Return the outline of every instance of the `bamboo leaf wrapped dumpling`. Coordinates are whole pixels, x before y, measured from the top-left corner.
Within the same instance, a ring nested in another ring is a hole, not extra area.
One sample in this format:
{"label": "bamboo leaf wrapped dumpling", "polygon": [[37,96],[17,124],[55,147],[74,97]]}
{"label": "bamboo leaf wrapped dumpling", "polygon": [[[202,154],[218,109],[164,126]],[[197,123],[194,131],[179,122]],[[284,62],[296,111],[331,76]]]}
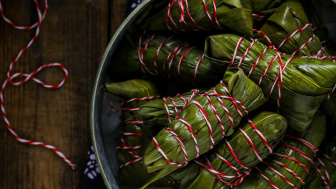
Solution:
{"label": "bamboo leaf wrapped dumpling", "polygon": [[260,86],[265,94],[268,98],[268,102],[279,108],[279,113],[285,117],[290,127],[302,132],[307,128],[311,121],[314,114],[317,110],[323,100],[331,90],[336,82],[336,65],[334,62],[310,58],[303,58],[286,55],[282,55],[276,51],[256,40],[252,42],[238,36],[231,34],[223,34],[209,37],[206,41],[206,55],[218,69],[224,69],[228,67],[240,67],[249,78]]}
{"label": "bamboo leaf wrapped dumpling", "polygon": [[[300,1],[296,0],[287,0],[274,10],[273,14],[270,15],[260,29],[260,31],[264,32],[268,37],[272,43],[280,51],[290,55],[301,56],[313,56],[320,53],[320,55],[324,54],[320,52],[322,46],[320,41],[318,37],[314,35],[312,26],[309,22],[305,12]],[[260,39],[263,43],[267,44],[267,41],[262,34],[257,33],[254,37]]]}
{"label": "bamboo leaf wrapped dumpling", "polygon": [[164,127],[169,125],[173,119],[175,119],[180,113],[185,106],[194,98],[201,93],[203,93],[196,89],[194,89],[181,95],[179,94],[173,97],[167,97],[160,99],[156,99],[141,106],[139,112],[138,116],[143,120],[145,126],[151,127],[152,128],[156,127],[155,128],[159,127],[161,129],[160,130]]}
{"label": "bamboo leaf wrapped dumpling", "polygon": [[[151,138],[147,138],[150,134],[142,135],[143,127],[142,121],[137,116],[141,105],[151,100],[159,97],[158,89],[154,83],[150,81],[141,79],[135,79],[122,82],[112,83],[106,83],[104,86],[106,93],[110,95],[113,99],[119,101],[121,104],[122,116],[122,126],[120,140],[120,144],[118,148],[116,156],[120,167],[119,171],[118,180],[121,184],[128,186],[134,186],[139,187],[146,183],[155,174],[148,174],[142,163],[143,153]],[[168,178],[162,178],[152,185],[161,186],[170,186]]]}
{"label": "bamboo leaf wrapped dumpling", "polygon": [[164,31],[181,32],[197,30],[224,29],[222,30],[228,29],[247,36],[252,36],[252,27],[253,23],[252,18],[252,10],[243,8],[241,1],[223,0],[212,1],[208,0],[205,1],[201,0],[171,0],[167,6],[157,13],[151,16],[146,20],[145,20],[143,29],[156,32],[159,31]]}
{"label": "bamboo leaf wrapped dumpling", "polygon": [[[174,177],[174,171],[170,176],[176,179],[173,181],[178,184],[182,189],[193,188],[209,189],[216,188],[229,188],[235,185],[241,175],[266,157],[278,143],[282,138],[287,128],[287,124],[285,118],[278,114],[270,112],[260,112],[252,117],[251,119],[240,124],[239,128],[230,136],[226,138],[215,146],[215,148],[188,165]],[[178,177],[181,175],[186,175],[183,177]]]}
{"label": "bamboo leaf wrapped dumpling", "polygon": [[265,98],[260,88],[245,76],[243,72],[238,68],[233,68],[225,72],[222,83],[220,83],[206,93],[197,97],[187,105],[177,118],[166,128],[160,131],[146,149],[144,159],[144,164],[149,172],[161,170],[153,180],[155,180],[170,173],[180,167],[184,166],[190,161],[202,154],[208,151],[225,136],[230,136],[233,132],[233,128],[236,127],[242,118],[247,112],[255,109],[265,102]]}
{"label": "bamboo leaf wrapped dumpling", "polygon": [[123,41],[112,59],[110,71],[111,76],[117,79],[126,78],[143,77],[143,75],[156,76],[170,78],[173,80],[178,81],[185,85],[201,87],[204,86],[214,86],[221,78],[223,76],[224,70],[218,70],[214,69],[210,61],[205,57],[204,58],[203,50],[188,44],[188,43],[177,38],[158,34],[145,34],[141,35],[133,34],[133,37],[127,36]]}
{"label": "bamboo leaf wrapped dumpling", "polygon": [[313,159],[317,149],[325,137],[326,131],[326,119],[324,115],[320,114],[316,114],[309,128],[303,133],[297,136],[285,136],[283,140],[279,144],[271,155],[262,162],[257,165],[253,170],[236,188],[239,189],[257,189],[261,188],[265,189],[278,188],[284,189],[295,188],[300,188],[305,182],[309,173],[309,169],[314,166],[313,163],[314,163]]}
{"label": "bamboo leaf wrapped dumpling", "polygon": [[315,163],[317,166],[320,172],[319,173],[315,167],[312,168],[308,178],[307,181],[303,187],[305,189],[334,188],[336,185],[336,138],[332,138],[334,139],[327,139],[320,149],[322,149],[322,151],[318,153],[318,155],[315,159]]}

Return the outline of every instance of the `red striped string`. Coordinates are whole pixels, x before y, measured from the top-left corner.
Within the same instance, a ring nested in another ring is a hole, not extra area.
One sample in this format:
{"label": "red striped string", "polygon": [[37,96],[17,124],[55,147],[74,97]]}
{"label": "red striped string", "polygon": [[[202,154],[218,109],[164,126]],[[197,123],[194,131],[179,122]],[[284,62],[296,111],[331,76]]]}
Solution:
{"label": "red striped string", "polygon": [[[182,52],[183,52],[178,62],[177,69],[177,77],[178,81],[181,81],[180,76],[181,78],[181,66],[186,55],[193,47],[190,47],[188,43],[181,43],[174,49],[170,52],[163,63],[162,75],[164,76],[167,75],[170,79],[171,77],[171,68],[174,61],[178,55]],[[157,76],[159,75],[158,71],[157,62],[157,58],[163,47],[172,37],[172,36],[165,39],[159,46],[159,47],[156,52],[154,59],[154,72],[153,72],[146,66],[146,62],[144,62],[144,55],[147,49],[151,42],[155,37],[155,35],[152,35],[142,48],[142,39],[146,32],[145,32],[140,36],[138,44],[138,55],[141,67],[143,73],[148,73],[152,75]],[[193,83],[195,87],[196,85],[196,78],[199,67],[201,63],[204,58],[204,54],[202,54],[202,55],[199,59],[195,67],[194,73],[193,76]],[[168,71],[165,70],[168,68]]]}
{"label": "red striped string", "polygon": [[197,24],[191,15],[190,10],[189,12],[188,0],[185,0],[186,9],[188,14],[189,18],[196,27],[197,28],[193,30],[198,30],[198,29],[202,30],[206,30],[207,29],[200,27],[202,26],[197,25]]}
{"label": "red striped string", "polygon": [[280,43],[277,49],[279,49],[288,41],[294,36],[303,30],[310,26],[311,26],[310,22],[309,24],[307,24],[300,28],[296,30],[285,39]]}
{"label": "red striped string", "polygon": [[[275,47],[267,35],[263,32],[259,30],[255,29],[253,29],[253,32],[259,33],[263,35],[271,47],[273,49],[277,51],[288,41],[294,36],[312,25],[313,24],[309,23],[300,28],[296,30],[290,35],[280,43],[280,44],[277,49]],[[328,46],[322,46],[321,48],[315,55],[311,56],[303,56],[301,57],[309,58],[322,59],[320,60],[330,59],[334,62],[336,62],[336,56],[326,56],[326,47]],[[315,37],[314,33],[310,38],[295,51],[292,54],[292,56],[296,55],[299,52],[312,41]],[[330,99],[331,95],[335,90],[336,88],[336,82],[332,89],[328,95],[328,99]],[[313,31],[323,26],[324,25],[320,25],[313,28],[312,29]],[[278,106],[278,110],[279,109],[280,99],[279,97],[277,102]],[[249,76],[253,70],[255,68],[251,69],[249,74],[247,75]],[[268,46],[262,54],[263,55],[264,53],[269,47]],[[276,83],[275,82],[272,88],[274,88],[274,87]],[[325,43],[326,42],[322,41],[321,44]],[[260,56],[257,58],[259,59],[262,57]],[[281,88],[279,88],[279,91],[281,91]],[[319,54],[324,53],[321,55]]]}
{"label": "red striped string", "polygon": [[321,160],[321,159],[317,157],[317,159],[321,165],[324,171],[325,171],[326,179],[323,177],[321,177],[325,185],[325,187],[329,189],[330,187],[330,179],[329,174],[325,165]]}
{"label": "red striped string", "polygon": [[[327,178],[323,177],[320,173],[320,175],[323,181],[326,186],[326,188],[330,188],[330,179],[328,171],[325,165],[319,157],[317,157],[317,159],[320,163],[322,167],[323,171],[324,170],[326,177]],[[336,161],[330,158],[326,153],[321,150],[319,150],[319,155],[324,157],[325,158],[336,167]]]}
{"label": "red striped string", "polygon": [[181,140],[176,134],[173,130],[167,127],[168,128],[164,128],[166,129],[170,132],[171,132],[174,137],[176,138],[180,145],[184,156],[184,162],[183,164],[177,163],[174,162],[169,159],[161,148],[157,141],[155,137],[153,137],[153,141],[161,155],[162,155],[167,162],[171,164],[179,167],[183,167],[188,164],[188,162],[187,153],[183,143]]}
{"label": "red striped string", "polygon": [[[174,119],[179,116],[179,112],[181,112],[184,108],[191,100],[194,96],[199,94],[199,90],[195,89],[194,89],[187,100],[181,95],[179,94],[175,95],[178,97],[183,101],[183,104],[180,110],[177,109],[177,107],[176,103],[174,99],[170,97],[167,97],[167,99],[168,99],[172,102],[175,114],[175,115]],[[164,106],[166,110],[167,113],[167,117],[170,124],[171,122],[171,117],[169,109],[166,98],[162,98]]]}
{"label": "red striped string", "polygon": [[[277,55],[273,57],[264,71],[259,80],[258,85],[260,85],[267,72],[275,60],[277,59],[279,64],[280,70],[279,68],[279,73],[270,90],[267,96],[268,99],[274,89],[276,84],[278,85],[278,89],[277,108],[277,112],[279,112],[280,108],[280,104],[282,85],[282,76],[285,69],[290,62],[290,61],[294,59],[296,57],[291,57],[291,58],[287,60],[285,64],[282,63],[281,54],[277,49],[273,49],[276,51]],[[274,45],[269,45],[271,46],[266,47],[263,52],[259,55],[254,64],[251,68],[247,76],[249,77],[252,73],[261,59],[268,49],[270,49],[274,47]],[[234,51],[229,65],[228,68],[230,68],[236,58],[239,49],[245,37],[241,37],[238,41]],[[241,57],[238,64],[237,63],[237,67],[240,67],[246,56],[249,51],[252,47],[257,41],[258,40],[253,40],[247,48],[246,50]],[[265,36],[267,35],[266,34],[260,31],[256,30],[253,31],[256,32],[263,34]],[[269,42],[271,44],[272,44],[270,40]],[[268,39],[269,41],[269,38],[265,38]]]}
{"label": "red striped string", "polygon": [[[190,30],[196,31],[201,30],[208,30],[198,25],[195,21],[190,12],[189,5],[187,0],[177,0],[178,5],[178,10],[180,14],[179,18],[179,22],[182,23]],[[204,0],[202,0],[202,2],[203,8],[208,19],[214,28],[220,29],[224,29],[223,28],[220,24],[218,18],[216,1],[212,0],[213,8],[213,18],[212,16],[208,7],[208,6]],[[174,32],[179,31],[186,32],[186,30],[178,26],[174,20],[172,14],[171,14],[173,6],[176,1],[176,0],[173,0],[169,2],[168,6],[166,20],[165,18],[167,28],[171,31]],[[185,11],[186,11],[191,22],[192,23],[187,23],[185,20]],[[175,29],[174,31],[170,24],[171,22],[172,24],[176,30]]]}
{"label": "red striped string", "polygon": [[[171,78],[171,67],[173,62],[177,56],[183,49],[188,47],[190,45],[187,43],[183,43],[179,49],[177,49],[176,53],[174,55],[170,60],[169,64],[168,65],[168,78]],[[178,65],[177,72],[177,77],[179,81],[180,77],[180,75],[179,77],[180,71],[179,66],[181,65]]]}
{"label": "red striped string", "polygon": [[[215,177],[224,183],[231,187],[236,185],[242,182],[243,180],[248,174],[244,173],[240,173],[238,169],[223,157],[216,151],[215,152],[217,157],[220,159],[231,168],[236,172],[236,175],[230,175],[224,174],[214,169],[211,164],[207,159],[207,165],[203,164],[200,162],[196,160],[194,160],[197,164],[206,169],[210,172],[215,175]],[[250,171],[252,169],[243,164],[234,151],[229,142],[225,139],[224,138],[226,145],[227,146],[231,154],[239,165],[246,169],[246,170],[249,174]],[[248,121],[250,125],[258,135],[261,139],[267,148],[269,148],[270,152],[271,153],[272,153],[272,149],[266,139],[263,135],[257,128],[251,120],[248,120]],[[256,155],[260,162],[264,161],[263,160],[260,155],[251,139],[245,132],[245,131],[240,128],[238,129],[241,131],[245,138],[251,146]],[[230,183],[223,178],[230,179],[238,179]]]}
{"label": "red striped string", "polygon": [[[316,169],[318,173],[321,177],[327,189],[328,188],[330,187],[329,175],[325,166],[323,162],[318,158],[317,158],[325,172],[326,176],[325,178],[317,166],[312,159],[306,154],[302,151],[288,144],[281,142],[279,144],[288,148],[298,153],[303,157],[309,161]],[[302,138],[294,136],[286,136],[286,138],[292,139],[298,141],[303,144],[311,151],[312,151],[315,156],[319,149],[314,146],[314,145]],[[284,168],[289,172],[303,184],[305,184],[304,183],[303,179],[287,166],[280,162],[271,158],[267,158],[270,160]],[[299,161],[293,157],[287,155],[276,153],[274,153],[270,155],[274,155],[289,159],[297,163],[306,170],[306,171],[309,175],[309,170],[306,165]],[[293,183],[289,181],[289,179],[285,177],[279,172],[274,168],[272,166],[265,162],[263,162],[264,164],[279,176],[286,182],[291,186],[294,188],[297,188]],[[259,168],[255,167],[261,175],[268,182],[275,188],[279,188],[275,184],[271,182],[269,178],[268,178],[263,174]]]}
{"label": "red striped string", "polygon": [[276,185],[261,171],[257,166],[253,167],[258,171],[261,176],[274,188],[276,189],[280,189],[276,186],[278,185]]}
{"label": "red striped string", "polygon": [[274,159],[270,158],[269,158],[270,160],[279,165],[283,167],[284,168],[294,176],[304,185],[305,183],[301,177],[299,176],[292,170],[288,167],[282,163]]}
{"label": "red striped string", "polygon": [[[137,155],[130,150],[132,150],[141,148],[141,146],[127,146],[123,137],[126,136],[141,136],[141,133],[128,133],[122,132],[121,135],[121,139],[122,145],[118,147],[117,148],[117,149],[122,150],[127,150],[129,154],[135,158],[135,159],[132,160],[124,164],[120,165],[120,168],[123,168],[131,164],[142,160],[144,158],[142,157]],[[112,99],[110,104],[112,112],[129,111],[138,111],[141,109],[139,108],[127,108],[124,106],[128,103],[136,101],[151,100],[160,98],[160,96],[149,96],[151,97],[135,98],[123,101],[121,104],[121,108],[119,109],[115,109],[112,103]],[[169,97],[165,98],[162,98],[163,102],[164,105],[167,112],[167,116],[169,121],[171,120],[171,115],[170,117],[169,109],[167,104],[166,99],[168,99],[173,103],[174,109],[176,116],[178,116],[178,112],[176,104],[173,98]],[[186,100],[182,95],[178,94],[177,96],[182,99],[184,103],[183,107],[187,105],[195,95],[196,95],[200,92],[196,89],[194,89],[191,94],[189,98]],[[143,121],[127,121],[122,123],[125,125],[126,124],[143,124]]]}
{"label": "red striped string", "polygon": [[252,14],[253,17],[260,18],[264,18],[265,16],[257,14]]}
{"label": "red striped string", "polygon": [[[75,165],[71,163],[71,161],[66,158],[65,155],[53,146],[46,144],[42,142],[38,142],[21,138],[13,129],[7,117],[4,104],[4,98],[3,94],[5,89],[8,84],[16,85],[17,86],[22,84],[26,82],[31,79],[32,80],[46,88],[54,89],[59,88],[64,84],[67,79],[68,75],[66,68],[62,65],[58,63],[51,63],[43,65],[38,68],[34,71],[28,74],[26,73],[17,73],[11,74],[12,70],[15,64],[21,56],[35,41],[40,31],[41,24],[47,12],[48,4],[47,0],[44,1],[44,12],[42,15],[40,6],[37,0],[33,0],[36,8],[37,12],[38,19],[36,23],[30,26],[19,26],[15,24],[5,16],[2,6],[2,0],[0,0],[0,12],[2,17],[6,22],[12,26],[17,29],[24,30],[29,30],[35,28],[37,28],[33,37],[19,52],[9,66],[6,79],[3,83],[0,94],[1,111],[7,128],[14,137],[20,142],[27,144],[36,145],[44,147],[52,150],[66,162],[70,166],[74,169]],[[65,75],[62,81],[58,84],[54,85],[50,85],[45,83],[34,76],[45,68],[48,67],[55,67],[59,68],[63,71]],[[23,77],[23,79],[19,81],[15,82],[12,80],[18,77]]]}
{"label": "red striped string", "polygon": [[284,176],[278,171],[273,167],[267,163],[265,162],[261,162],[264,164],[274,172],[281,178],[286,182],[293,188],[297,189],[297,187]]}
{"label": "red striped string", "polygon": [[[169,159],[161,148],[159,144],[154,137],[153,140],[154,143],[164,159],[169,163],[180,167],[186,166],[188,162],[188,158],[187,153],[183,144],[182,140],[172,129],[168,128],[166,128],[169,132],[173,134],[173,135],[180,144],[181,148],[182,149],[185,161],[184,163],[180,163],[174,162]],[[242,103],[235,99],[230,96],[222,95],[218,94],[213,88],[214,93],[210,93],[198,94],[198,96],[205,96],[208,100],[212,107],[213,105],[213,104],[210,98],[208,97],[212,96],[216,97],[216,98],[219,102],[225,99],[231,101],[235,107],[238,112],[240,112],[240,108],[241,108],[248,114],[247,110],[243,105]],[[209,132],[209,135],[211,143],[210,149],[212,149],[213,148],[215,143],[214,140],[212,131],[212,127],[210,123],[209,117],[207,113],[200,104],[196,101],[192,101],[189,103],[195,104],[200,110],[200,111],[205,119]],[[184,125],[185,125],[190,133],[195,145],[196,154],[196,158],[200,155],[198,142],[196,138],[196,136],[193,130],[192,131],[192,126],[186,121],[180,117],[176,117],[175,119],[179,121]],[[218,115],[215,108],[213,107],[212,108],[213,112]],[[221,117],[217,116],[218,121],[221,122],[220,118]],[[225,129],[224,131],[222,127],[222,130],[225,136]],[[222,87],[225,87],[224,83]],[[223,104],[222,102],[221,105]]]}
{"label": "red striped string", "polygon": [[307,166],[293,157],[286,155],[278,153],[273,153],[270,155],[275,155],[281,157],[286,158],[295,162],[301,166],[303,168],[304,168],[308,175],[310,172]]}
{"label": "red striped string", "polygon": [[242,182],[244,182],[242,181],[246,178],[245,177],[249,175],[252,169],[253,168],[250,168],[248,169],[242,173],[240,177],[239,177],[235,180],[233,181],[230,187],[232,188],[238,185]]}
{"label": "red striped string", "polygon": [[[143,159],[143,157],[138,155],[131,151],[136,149],[140,149],[141,147],[140,145],[136,146],[127,146],[126,142],[124,137],[140,137],[142,133],[134,133],[122,132],[120,135],[121,146],[117,146],[117,150],[126,150],[134,159],[120,165],[119,168],[124,168]],[[141,109],[139,108],[125,107],[126,104],[131,102],[148,100],[157,99],[161,97],[159,96],[148,96],[150,97],[135,98],[129,99],[122,102],[121,103],[121,107],[120,109],[116,109],[113,104],[111,99],[110,103],[110,107],[113,112],[130,111],[138,111]],[[138,120],[134,120],[132,121],[125,121],[122,123],[123,125],[132,124],[137,124],[142,125],[144,121]]]}

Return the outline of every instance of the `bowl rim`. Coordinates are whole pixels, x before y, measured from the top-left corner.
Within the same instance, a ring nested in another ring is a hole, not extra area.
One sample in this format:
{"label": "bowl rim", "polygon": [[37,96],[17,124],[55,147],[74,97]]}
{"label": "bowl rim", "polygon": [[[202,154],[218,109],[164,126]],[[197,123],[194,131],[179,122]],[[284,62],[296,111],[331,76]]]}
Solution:
{"label": "bowl rim", "polygon": [[93,89],[91,101],[90,120],[90,127],[92,142],[97,163],[104,181],[107,188],[111,189],[115,188],[119,188],[116,180],[113,175],[108,175],[108,173],[111,173],[111,169],[109,165],[105,165],[107,161],[105,150],[102,139],[101,125],[99,125],[99,120],[101,115],[99,115],[102,99],[98,98],[102,96],[101,87],[107,76],[106,71],[110,63],[111,58],[119,43],[132,22],[134,22],[139,15],[145,10],[149,4],[156,0],[144,0],[139,6],[128,15],[116,31],[106,48],[97,71]]}

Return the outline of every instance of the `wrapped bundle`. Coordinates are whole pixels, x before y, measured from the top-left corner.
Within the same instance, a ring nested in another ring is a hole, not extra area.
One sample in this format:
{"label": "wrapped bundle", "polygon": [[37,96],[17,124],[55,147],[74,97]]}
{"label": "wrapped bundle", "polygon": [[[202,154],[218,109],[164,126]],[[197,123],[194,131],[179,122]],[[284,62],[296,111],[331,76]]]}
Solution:
{"label": "wrapped bundle", "polygon": [[[309,22],[305,12],[299,0],[288,0],[283,3],[280,7],[274,9],[274,11],[267,19],[260,29],[260,31],[266,34],[270,40],[273,45],[282,52],[292,55],[299,56],[313,56],[317,54],[322,55],[321,48],[321,43],[318,37],[314,35],[312,26]],[[264,35],[258,32],[254,37],[260,39],[263,43],[267,44],[268,42]]]}
{"label": "wrapped bundle", "polygon": [[262,162],[256,166],[237,188],[244,188],[255,189],[264,188],[262,189],[271,188],[279,188],[283,189],[290,188],[300,188],[304,183],[309,173],[309,169],[315,165],[313,159],[318,147],[325,137],[326,125],[325,115],[320,114],[316,114],[308,130],[298,136],[288,136],[283,139],[271,155]]}
{"label": "wrapped bundle", "polygon": [[244,72],[256,83],[261,87],[264,93],[268,98],[269,102],[278,108],[279,113],[285,117],[290,127],[302,132],[307,128],[311,121],[314,114],[317,110],[323,100],[332,89],[336,81],[336,64],[330,61],[308,58],[298,58],[287,55],[280,55],[280,53],[255,40],[251,42],[233,34],[224,34],[209,37],[206,41],[206,54],[213,63],[219,69],[224,69],[227,67],[241,67]]}
{"label": "wrapped bundle", "polygon": [[184,93],[181,95],[179,94],[173,97],[169,97],[160,99],[156,99],[141,106],[138,116],[143,120],[145,126],[147,126],[153,128],[160,128],[160,130],[164,127],[169,125],[173,119],[175,119],[183,109],[193,98],[197,96],[201,92],[198,90],[191,90],[191,91]]}
{"label": "wrapped bundle", "polygon": [[315,160],[315,164],[316,164],[319,170],[319,171],[314,167],[311,171],[305,185],[302,187],[305,189],[313,189],[334,188],[336,185],[336,138],[334,138],[329,140],[325,143],[321,149],[322,149]]}
{"label": "wrapped bundle", "polygon": [[224,73],[223,81],[207,92],[198,96],[187,105],[175,120],[168,127],[161,130],[154,138],[145,151],[144,160],[144,164],[149,172],[161,170],[151,181],[155,180],[170,173],[180,167],[187,165],[187,163],[213,148],[215,144],[219,142],[224,136],[230,136],[233,132],[233,128],[235,128],[246,113],[255,109],[265,102],[265,98],[260,88],[245,76],[243,72],[238,68],[233,68]]}
{"label": "wrapped bundle", "polygon": [[146,74],[156,76],[161,76],[171,78],[187,85],[197,85],[197,87],[204,86],[212,86],[216,84],[223,75],[224,71],[222,70],[217,70],[213,69],[211,62],[205,57],[202,50],[192,46],[185,42],[172,37],[167,37],[163,35],[148,35],[144,34],[134,41],[130,38],[125,38],[123,42],[113,58],[113,66],[110,70],[112,77],[119,78],[140,77]]}
{"label": "wrapped bundle", "polygon": [[[153,99],[158,98],[158,90],[155,84],[149,81],[137,79],[138,80],[129,80],[124,82],[114,83],[107,83],[104,87],[107,93],[115,100],[121,102],[122,117],[123,123],[120,141],[120,145],[117,149],[117,159],[120,166],[118,179],[121,184],[131,186],[140,187],[150,179],[154,174],[148,174],[142,163],[144,149],[144,146],[147,146],[151,139],[147,137],[150,133],[142,134],[143,126],[142,121],[137,117],[138,111],[141,105]],[[168,178],[163,178],[152,184],[158,186],[170,186]]]}
{"label": "wrapped bundle", "polygon": [[166,7],[159,11],[159,12],[148,18],[144,24],[144,29],[151,31],[164,31],[181,32],[197,30],[226,29],[231,30],[243,35],[252,36],[252,27],[253,23],[252,18],[252,11],[249,9],[244,9],[240,0],[239,1],[223,0],[212,1],[208,0],[171,0]]}
{"label": "wrapped bundle", "polygon": [[[251,119],[240,124],[241,125],[230,137],[226,138],[215,146],[215,148],[199,158],[185,167],[183,171],[179,173],[175,176],[174,182],[178,184],[182,189],[193,188],[209,189],[216,188],[230,188],[237,184],[244,173],[242,172],[247,172],[255,165],[266,157],[278,143],[282,138],[285,133],[287,126],[285,118],[278,114],[270,112],[261,112],[252,117]],[[174,177],[174,171],[170,176]],[[180,175],[186,175],[181,178]]]}

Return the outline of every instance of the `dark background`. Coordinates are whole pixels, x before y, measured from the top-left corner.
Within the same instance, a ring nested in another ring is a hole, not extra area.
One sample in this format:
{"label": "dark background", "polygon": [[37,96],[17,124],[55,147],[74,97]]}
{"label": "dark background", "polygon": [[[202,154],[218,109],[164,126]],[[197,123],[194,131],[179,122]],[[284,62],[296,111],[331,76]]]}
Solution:
{"label": "dark background", "polygon": [[[125,16],[127,0],[77,0],[65,1],[49,0],[47,14],[41,25],[40,34],[34,44],[26,51],[13,68],[13,72],[30,73],[43,64],[58,62],[64,65],[69,73],[68,81],[61,88],[52,90],[44,88],[34,82],[30,81],[20,86],[7,85],[4,94],[4,103],[7,115],[12,127],[20,137],[47,143],[53,145],[66,155],[77,166],[74,171],[60,158],[52,151],[44,148],[20,143],[8,131],[2,117],[0,123],[0,188],[64,188],[68,189],[75,188],[81,188],[87,159],[87,154],[91,141],[89,121],[90,104],[93,84],[100,61],[109,40],[123,20]],[[28,43],[35,33],[35,29],[25,31],[14,29],[0,17],[0,84],[6,79],[6,74],[10,63],[19,51]],[[18,25],[31,25],[37,21],[36,9],[33,1],[5,0],[2,2],[5,15]],[[36,76],[49,84],[58,84],[63,78],[63,72],[55,68],[47,68]],[[43,2],[39,1],[43,7]]]}

